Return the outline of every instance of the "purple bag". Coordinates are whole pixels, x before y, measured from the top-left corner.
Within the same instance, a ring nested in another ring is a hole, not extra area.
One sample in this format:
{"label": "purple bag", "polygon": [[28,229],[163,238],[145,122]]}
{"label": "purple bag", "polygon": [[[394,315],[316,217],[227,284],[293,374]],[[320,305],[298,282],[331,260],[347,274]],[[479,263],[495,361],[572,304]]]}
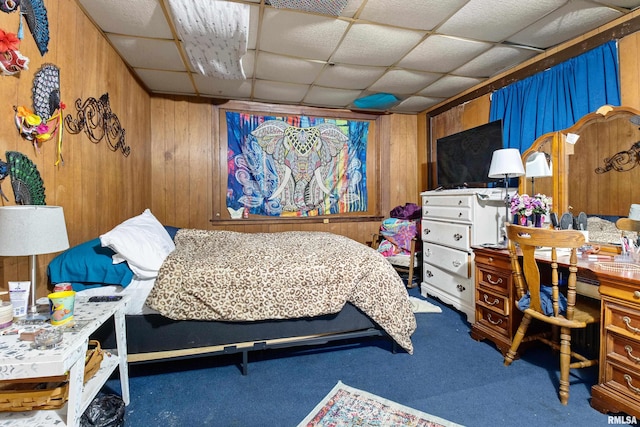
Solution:
{"label": "purple bag", "polygon": [[421,207],[413,203],[407,203],[403,206],[398,206],[393,209],[390,213],[390,217],[393,218],[409,220],[419,219],[421,216]]}

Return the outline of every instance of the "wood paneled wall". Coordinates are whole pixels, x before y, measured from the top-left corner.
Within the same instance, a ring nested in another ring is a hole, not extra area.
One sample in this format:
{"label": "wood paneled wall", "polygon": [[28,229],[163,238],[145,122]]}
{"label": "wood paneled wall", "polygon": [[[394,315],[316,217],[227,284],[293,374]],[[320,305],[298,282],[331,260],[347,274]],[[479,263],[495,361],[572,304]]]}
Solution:
{"label": "wood paneled wall", "polygon": [[[210,223],[217,213],[226,211],[226,206],[214,206],[214,202],[223,205],[224,197],[211,198],[213,194],[224,195],[227,181],[221,183],[220,172],[226,173],[226,135],[219,122],[220,108],[240,110],[270,108],[260,104],[232,101],[218,105],[212,101],[199,101],[189,98],[170,96],[156,96],[151,99],[152,180],[154,188],[151,209],[161,222],[181,227],[208,229],[226,229],[245,232],[271,232],[297,230],[310,230],[327,231],[347,236],[366,243],[381,225],[379,219],[368,220],[312,223],[301,221],[228,221],[220,224]],[[375,199],[380,207],[379,214],[386,217],[393,207],[408,202],[418,203],[420,191],[417,178],[418,172],[417,115],[370,115],[369,119],[375,120],[375,135],[370,136],[379,146],[379,155],[374,169],[367,172],[375,174],[380,181],[380,187]],[[303,114],[316,115],[323,113],[348,118],[350,113],[288,106],[270,106],[289,115]]]}
{"label": "wood paneled wall", "polygon": [[[150,145],[150,97],[135,79],[109,44],[73,0],[44,0],[48,13],[50,35],[49,52],[41,56],[26,25],[19,51],[30,59],[28,69],[15,76],[0,76],[0,159],[6,160],[5,151],[18,151],[29,157],[36,165],[43,179],[46,190],[46,204],[63,206],[71,246],[96,237],[128,217],[141,213],[151,202]],[[75,115],[75,99],[98,98],[105,93],[109,93],[111,109],[117,115],[126,131],[126,144],[131,147],[131,155],[125,158],[120,152],[111,152],[105,141],[93,144],[84,133],[74,135],[65,131],[63,138],[64,165],[54,166],[56,158],[56,140],[43,143],[39,151],[19,136],[14,123],[13,105],[32,107],[31,91],[34,74],[45,63],[51,63],[60,68],[62,102],[66,104],[65,114]],[[8,280],[28,280],[30,275],[27,257],[1,257],[0,262],[0,289],[6,289]],[[46,295],[46,266],[53,255],[38,256],[38,296]],[[19,13],[0,13],[0,28],[9,32],[18,32]],[[3,205],[15,204],[9,177],[2,182],[2,189],[10,200]]]}

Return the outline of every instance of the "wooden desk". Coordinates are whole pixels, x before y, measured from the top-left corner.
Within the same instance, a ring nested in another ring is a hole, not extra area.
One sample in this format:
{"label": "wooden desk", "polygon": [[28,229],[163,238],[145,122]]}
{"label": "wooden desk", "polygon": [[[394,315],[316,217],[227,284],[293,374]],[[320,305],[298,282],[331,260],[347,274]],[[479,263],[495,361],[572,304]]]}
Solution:
{"label": "wooden desk", "polygon": [[[579,279],[583,278],[596,285],[602,300],[600,332],[599,367],[598,383],[592,389],[591,406],[602,413],[624,412],[640,418],[640,272],[626,271],[614,271],[605,268],[606,259],[590,260],[579,257],[578,268]],[[511,274],[508,251],[474,247],[476,266],[476,318],[470,335],[477,340],[488,339],[494,342],[503,354],[508,350],[522,315],[517,306],[517,297]],[[541,252],[537,257],[542,262],[550,262],[550,253]],[[568,265],[568,256],[561,255],[557,261],[562,265]]]}

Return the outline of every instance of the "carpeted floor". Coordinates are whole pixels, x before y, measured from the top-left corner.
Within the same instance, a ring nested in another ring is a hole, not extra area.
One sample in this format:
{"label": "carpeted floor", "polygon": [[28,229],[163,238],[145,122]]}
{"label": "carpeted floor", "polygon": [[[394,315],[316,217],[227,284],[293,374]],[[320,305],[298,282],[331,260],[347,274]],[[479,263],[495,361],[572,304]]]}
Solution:
{"label": "carpeted floor", "polygon": [[[503,356],[489,341],[477,342],[470,338],[470,326],[461,314],[436,300],[430,300],[442,309],[442,313],[416,313],[417,329],[412,338],[415,350],[413,356],[402,352],[393,355],[389,341],[380,339],[349,343],[343,345],[292,350],[272,350],[250,354],[249,375],[242,376],[238,364],[241,355],[234,355],[130,366],[131,404],[127,407],[126,426],[151,426],[292,427],[297,425],[339,381],[407,406],[467,426],[559,426],[564,425],[607,426],[608,417],[589,407],[590,389],[597,377],[597,368],[589,368],[572,375],[569,404],[562,406],[557,397],[558,359],[545,347],[531,349],[509,367],[503,366]],[[108,384],[119,392],[117,381],[110,380]],[[410,295],[419,296],[419,290],[412,289]]]}

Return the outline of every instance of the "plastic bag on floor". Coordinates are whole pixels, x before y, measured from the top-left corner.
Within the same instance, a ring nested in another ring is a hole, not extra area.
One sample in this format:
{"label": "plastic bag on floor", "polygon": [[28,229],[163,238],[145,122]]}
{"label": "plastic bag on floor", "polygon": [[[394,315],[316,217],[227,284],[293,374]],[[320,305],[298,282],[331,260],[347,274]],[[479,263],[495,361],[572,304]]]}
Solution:
{"label": "plastic bag on floor", "polygon": [[111,394],[98,395],[89,405],[81,417],[80,422],[80,427],[120,427],[124,425],[125,409],[124,401],[119,396]]}

